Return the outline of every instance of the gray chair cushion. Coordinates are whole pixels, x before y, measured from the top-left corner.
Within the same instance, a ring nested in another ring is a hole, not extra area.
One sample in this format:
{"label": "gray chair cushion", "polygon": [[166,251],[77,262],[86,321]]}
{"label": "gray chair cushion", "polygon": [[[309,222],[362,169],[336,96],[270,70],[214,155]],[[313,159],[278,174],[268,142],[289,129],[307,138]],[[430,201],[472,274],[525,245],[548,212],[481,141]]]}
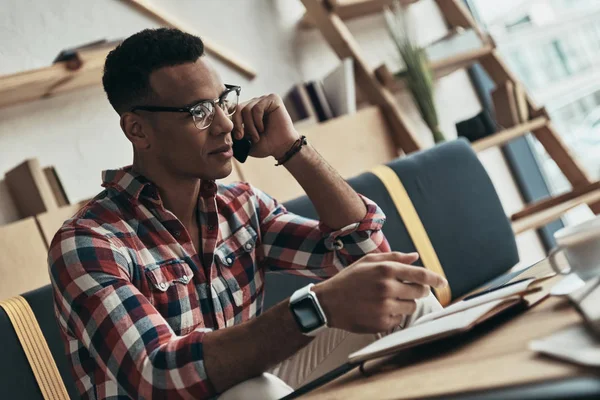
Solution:
{"label": "gray chair cushion", "polygon": [[[467,141],[459,139],[387,163],[401,179],[429,236],[451,286],[454,299],[504,273],[519,261],[514,234],[490,178]],[[372,173],[364,173],[348,181],[355,190],[376,202],[386,214],[387,220],[383,230],[393,251],[411,252],[416,250],[392,200],[380,180]],[[308,278],[292,276],[288,274],[270,273],[266,278],[265,308],[267,308],[291,295],[293,291],[309,282]],[[309,199],[305,196],[285,203],[290,212],[312,218],[318,217]]]}

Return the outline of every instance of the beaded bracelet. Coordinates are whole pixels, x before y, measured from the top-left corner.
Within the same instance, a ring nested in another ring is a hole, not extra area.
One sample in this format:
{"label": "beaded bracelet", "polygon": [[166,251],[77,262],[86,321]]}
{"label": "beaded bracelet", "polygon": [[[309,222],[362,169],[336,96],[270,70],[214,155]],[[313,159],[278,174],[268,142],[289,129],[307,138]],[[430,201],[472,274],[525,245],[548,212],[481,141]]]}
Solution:
{"label": "beaded bracelet", "polygon": [[291,147],[284,155],[281,159],[277,160],[277,164],[274,166],[278,166],[282,165],[291,159],[295,154],[299,152],[304,145],[307,145],[307,141],[306,136],[303,135],[298,139],[295,142]]}

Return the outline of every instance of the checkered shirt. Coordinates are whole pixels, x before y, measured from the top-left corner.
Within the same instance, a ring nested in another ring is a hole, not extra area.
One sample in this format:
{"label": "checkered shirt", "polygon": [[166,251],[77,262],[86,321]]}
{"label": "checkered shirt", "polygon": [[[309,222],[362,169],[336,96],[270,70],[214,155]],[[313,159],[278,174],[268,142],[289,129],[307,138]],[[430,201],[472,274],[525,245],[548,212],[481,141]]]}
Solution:
{"label": "checkered shirt", "polygon": [[290,213],[274,199],[247,183],[219,185],[212,181],[202,181],[197,205],[202,247],[196,251],[188,232],[174,214],[165,209],[155,185],[127,168],[103,172],[104,190],[64,224],[53,239],[48,259],[57,316],[79,392],[83,399],[159,398],[206,399],[217,395],[207,376],[203,359],[203,337],[208,332],[233,326],[260,315],[264,293],[264,278],[266,270],[290,272],[310,277],[327,278],[367,253],[390,250],[381,229],[386,217],[376,204],[363,197],[368,212],[363,220],[338,230],[330,229],[322,223]]}

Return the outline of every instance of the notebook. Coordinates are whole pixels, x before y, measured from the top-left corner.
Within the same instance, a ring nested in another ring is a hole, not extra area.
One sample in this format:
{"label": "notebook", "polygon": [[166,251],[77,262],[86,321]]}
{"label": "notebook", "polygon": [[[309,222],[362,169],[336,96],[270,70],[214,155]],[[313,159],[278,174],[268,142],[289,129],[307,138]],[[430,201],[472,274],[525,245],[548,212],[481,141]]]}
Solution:
{"label": "notebook", "polygon": [[370,360],[391,355],[399,351],[425,343],[430,342],[470,330],[479,324],[514,307],[528,305],[526,295],[542,291],[538,284],[540,280],[532,279],[527,279],[487,293],[481,294],[476,297],[453,304],[438,312],[428,314],[420,318],[411,326],[382,338],[356,352],[349,355],[348,362],[352,364],[361,363]]}

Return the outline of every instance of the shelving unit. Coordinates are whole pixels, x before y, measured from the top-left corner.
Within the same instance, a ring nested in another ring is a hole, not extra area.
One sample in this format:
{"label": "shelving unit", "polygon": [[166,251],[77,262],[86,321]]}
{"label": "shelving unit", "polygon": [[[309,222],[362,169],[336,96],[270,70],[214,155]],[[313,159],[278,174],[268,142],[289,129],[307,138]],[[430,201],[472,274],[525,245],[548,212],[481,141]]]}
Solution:
{"label": "shelving unit", "polygon": [[50,66],[11,75],[0,76],[0,108],[22,103],[46,98],[86,87],[98,85],[101,83],[102,72],[105,59],[111,48],[101,48],[93,50],[83,50],[77,53],[78,62],[72,61],[66,61],[58,62]]}
{"label": "shelving unit", "polygon": [[[6,75],[0,76],[0,108],[22,103],[51,97],[64,93],[87,87],[100,85],[104,63],[107,55],[114,47],[115,42],[108,46],[101,45],[78,50],[72,60],[57,62],[47,67]],[[202,36],[206,53],[222,62],[250,79],[256,77],[256,71],[246,63],[202,34]],[[180,21],[158,9],[146,0],[123,0],[137,10],[142,12],[166,26],[176,28],[187,32],[194,33],[193,29]]]}
{"label": "shelving unit", "polygon": [[[565,211],[582,204],[587,204],[595,214],[600,214],[600,191],[591,180],[552,126],[550,118],[545,109],[536,105],[527,93],[519,91],[519,105],[506,101],[498,105],[513,108],[497,110],[498,114],[512,116],[511,120],[502,124],[506,129],[471,144],[476,152],[505,144],[514,139],[532,133],[556,163],[573,187],[570,192],[531,204],[512,216],[514,232],[518,233],[540,227],[560,217]],[[393,99],[393,93],[404,89],[404,83],[394,77],[384,65],[372,71],[360,54],[359,46],[342,20],[380,11],[392,2],[381,0],[302,0],[308,16],[340,58],[350,57],[354,59],[357,72],[356,81],[364,100],[380,107],[390,126],[395,143],[406,153],[422,149],[415,133],[410,131],[401,111]],[[435,0],[450,30],[473,29],[482,40],[483,46],[479,49],[459,54],[430,64],[437,79],[478,62],[498,87],[508,86],[519,88],[518,80],[500,58],[491,39],[480,30],[465,5],[459,0]],[[360,12],[349,13],[360,4]],[[408,0],[404,4],[411,4],[419,0]]]}
{"label": "shelving unit", "polygon": [[[385,7],[393,4],[394,0],[338,0],[334,2],[333,6],[337,15],[343,20],[349,20],[374,14],[382,11]],[[316,28],[316,25],[309,13],[305,13],[299,23],[299,26],[304,29]],[[411,4],[420,0],[400,0],[401,4]]]}

